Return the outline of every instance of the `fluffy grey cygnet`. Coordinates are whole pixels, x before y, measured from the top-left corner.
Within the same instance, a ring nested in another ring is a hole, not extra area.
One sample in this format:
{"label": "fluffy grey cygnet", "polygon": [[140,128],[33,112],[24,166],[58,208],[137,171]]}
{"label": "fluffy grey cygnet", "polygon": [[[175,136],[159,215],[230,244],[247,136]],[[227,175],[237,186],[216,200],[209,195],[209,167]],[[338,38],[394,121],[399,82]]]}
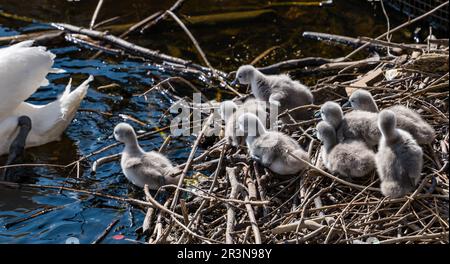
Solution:
{"label": "fluffy grey cygnet", "polygon": [[239,129],[238,118],[243,114],[247,113],[251,113],[256,115],[262,120],[267,120],[267,114],[265,106],[265,102],[253,99],[247,99],[242,105],[238,105],[231,100],[222,102],[220,106],[220,114],[222,119],[225,123],[224,135],[228,143],[235,147],[239,145],[245,141],[246,136],[245,132]]}
{"label": "fluffy grey cygnet", "polygon": [[[425,121],[421,117],[418,113],[413,110],[401,105],[394,105],[394,106],[387,108],[396,114],[397,122],[397,127],[406,131],[410,133],[416,140],[420,144],[427,144],[432,143],[435,138],[435,132],[433,128]],[[362,89],[357,90],[350,96],[349,101],[353,109],[358,110],[373,112],[378,113],[378,108],[370,92]]]}
{"label": "fluffy grey cygnet", "polygon": [[[313,96],[309,89],[309,88],[297,81],[292,80],[288,75],[280,74],[282,75],[265,75],[251,65],[244,65],[239,68],[236,74],[236,78],[235,82],[239,82],[241,84],[250,84],[252,93],[258,100],[269,102],[272,105],[278,107],[280,113],[286,110],[313,103]],[[299,109],[291,112],[291,116],[296,120],[303,120],[308,119],[312,116],[312,111],[303,109]]]}
{"label": "fluffy grey cygnet", "polygon": [[274,131],[267,131],[258,117],[251,113],[246,113],[239,117],[239,127],[248,134],[246,141],[250,156],[255,160],[272,171],[280,175],[290,175],[295,174],[307,167],[307,164],[291,156],[288,152],[291,153],[299,158],[309,162],[309,159],[308,155],[295,140],[283,133]]}
{"label": "fluffy grey cygnet", "polygon": [[345,141],[341,143],[337,143],[336,133],[334,127],[325,121],[320,121],[316,127],[318,139],[322,142],[321,157],[324,165],[330,172],[337,173],[340,175],[353,178],[362,177],[372,172],[375,168],[375,153],[364,144],[363,142],[355,140]]}
{"label": "fluffy grey cygnet", "polygon": [[420,179],[420,175],[423,165],[423,152],[421,148],[409,133],[401,129],[396,128],[396,118],[395,113],[389,110],[382,110],[379,115],[378,123],[382,136],[380,140],[379,147],[376,157],[376,163],[377,171],[381,181],[381,191],[383,195],[395,198],[404,196],[406,193],[411,192],[415,189]]}
{"label": "fluffy grey cygnet", "polygon": [[381,134],[377,125],[377,113],[355,110],[348,113],[344,116],[340,105],[331,101],[329,101],[321,106],[321,113],[322,119],[332,125],[336,130],[338,142],[343,142],[349,140],[359,140],[365,142],[370,149],[378,145]]}
{"label": "fluffy grey cygnet", "polygon": [[174,167],[168,158],[161,154],[154,151],[146,152],[139,146],[134,129],[128,123],[119,123],[114,130],[114,135],[115,139],[125,144],[121,159],[121,167],[124,174],[129,181],[135,185],[142,188],[147,184],[151,190],[158,190],[161,186],[169,184],[178,184],[179,176],[173,176],[178,170]]}
{"label": "fluffy grey cygnet", "polygon": [[349,103],[350,101],[351,106],[354,110],[358,110],[372,112],[377,113],[380,111],[379,110],[374,99],[369,91],[363,89],[359,89],[355,91],[354,91],[349,98]]}

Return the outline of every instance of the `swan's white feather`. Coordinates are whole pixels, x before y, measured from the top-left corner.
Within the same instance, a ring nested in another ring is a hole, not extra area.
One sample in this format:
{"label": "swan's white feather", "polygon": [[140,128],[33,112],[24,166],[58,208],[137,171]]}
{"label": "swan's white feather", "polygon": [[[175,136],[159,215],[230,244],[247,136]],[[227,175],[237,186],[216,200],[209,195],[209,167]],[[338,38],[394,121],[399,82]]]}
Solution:
{"label": "swan's white feather", "polygon": [[18,117],[25,115],[31,118],[32,122],[32,128],[27,138],[26,147],[30,147],[42,145],[54,141],[58,141],[65,130],[73,119],[78,109],[81,102],[86,95],[90,83],[93,79],[92,75],[80,85],[75,90],[71,91],[71,79],[64,91],[58,99],[46,105],[35,105],[25,102],[42,84],[49,84],[45,76],[50,72],[54,72],[52,66],[55,55],[48,51],[43,47],[31,47],[34,41],[25,41],[7,48],[0,49],[0,94],[1,98],[0,111],[0,155],[8,153],[10,144],[17,134],[17,129]]}
{"label": "swan's white feather", "polygon": [[[24,102],[15,110],[13,116],[19,117],[23,115],[26,115],[30,117],[32,121],[32,128],[27,138],[26,147],[31,147],[46,144],[55,141],[59,141],[62,134],[73,120],[81,102],[85,96],[90,83],[94,78],[91,76],[73,91],[70,91],[71,87],[70,82],[61,96],[56,100],[46,105],[35,105]],[[0,155],[2,152],[0,149]]]}
{"label": "swan's white feather", "polygon": [[48,51],[43,47],[29,47],[33,42],[27,41],[6,48],[0,49],[0,96],[1,100],[0,109],[0,122],[11,114],[23,101],[27,99],[41,86],[48,85],[46,76],[50,71],[54,61],[55,55]]}

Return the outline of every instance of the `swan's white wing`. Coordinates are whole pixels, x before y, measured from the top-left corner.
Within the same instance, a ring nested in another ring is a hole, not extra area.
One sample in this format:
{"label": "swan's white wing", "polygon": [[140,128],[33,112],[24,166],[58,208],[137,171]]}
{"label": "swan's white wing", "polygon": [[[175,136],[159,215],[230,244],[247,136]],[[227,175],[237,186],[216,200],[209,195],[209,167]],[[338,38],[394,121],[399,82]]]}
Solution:
{"label": "swan's white wing", "polygon": [[40,86],[49,85],[46,76],[51,70],[54,61],[55,55],[45,49],[45,47],[31,47],[33,41],[26,41],[6,48],[0,49],[0,122],[11,113],[25,100],[29,98]]}
{"label": "swan's white wing", "polygon": [[[10,46],[9,48],[16,48],[31,47],[33,45],[34,41],[35,40],[25,40],[27,41],[23,41]],[[4,50],[3,48],[2,50]]]}
{"label": "swan's white wing", "polygon": [[26,147],[39,146],[51,142],[60,140],[61,135],[71,123],[82,101],[87,93],[89,87],[89,83],[94,79],[91,76],[71,92],[71,83],[70,81],[65,90],[58,99],[46,105],[34,105],[24,102],[17,107],[13,114],[15,117],[25,115],[31,118],[32,122],[32,128],[27,138]]}

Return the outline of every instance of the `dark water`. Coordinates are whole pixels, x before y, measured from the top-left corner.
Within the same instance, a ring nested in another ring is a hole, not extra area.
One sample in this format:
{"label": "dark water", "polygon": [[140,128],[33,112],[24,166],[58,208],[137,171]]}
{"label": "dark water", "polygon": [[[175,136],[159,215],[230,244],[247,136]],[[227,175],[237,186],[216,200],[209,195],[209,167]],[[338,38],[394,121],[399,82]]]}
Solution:
{"label": "dark water", "polygon": [[[28,100],[33,103],[42,104],[55,100],[71,77],[75,86],[91,74],[95,76],[95,80],[81,108],[99,111],[80,111],[66,132],[62,141],[27,150],[26,163],[68,164],[115,141],[110,136],[115,125],[123,120],[119,114],[129,115],[147,124],[143,126],[128,120],[140,133],[169,124],[171,117],[165,114],[174,99],[171,95],[155,92],[150,94],[147,100],[131,95],[143,92],[157,82],[172,75],[156,65],[136,60],[103,56],[93,60],[88,58],[96,52],[82,49],[67,42],[50,48],[57,56],[55,67],[66,69],[67,74],[49,74],[50,85],[42,88]],[[377,36],[385,31],[385,21],[379,7],[375,8],[364,1],[346,0],[322,7],[276,8],[273,13],[247,22],[210,25],[198,25],[190,27],[215,68],[227,71],[234,70],[238,65],[249,62],[266,49],[277,45],[282,46],[259,64],[264,65],[287,59],[310,56],[338,57],[350,52],[348,48],[327,45],[300,37],[303,31],[316,31],[355,36]],[[83,243],[91,243],[115,219],[120,218],[119,222],[103,243],[133,243],[126,240],[115,240],[112,236],[120,234],[129,239],[138,239],[135,231],[143,221],[144,213],[140,208],[131,208],[121,202],[65,191],[61,192],[45,189],[12,189],[0,186],[0,243],[65,243],[69,237],[76,237]],[[132,190],[122,174],[118,162],[109,163],[100,167],[97,174],[91,175],[91,164],[97,158],[122,151],[120,146],[81,163],[81,179],[76,179],[76,172],[69,169],[49,168],[29,168],[17,171],[21,181],[45,185],[59,185],[102,192],[119,196],[129,196]],[[66,22],[82,26],[88,25],[97,0],[66,1],[54,0],[19,1],[15,0],[0,0],[0,10],[44,21]],[[187,59],[200,62],[194,48],[180,29],[170,22],[164,22],[143,35],[131,36],[132,41],[144,46]],[[134,0],[130,1],[107,1],[100,14],[98,21],[119,15],[124,17],[115,24],[125,24],[137,21],[156,11],[167,8],[171,1],[155,0]],[[197,15],[239,10],[242,6],[264,6],[265,1],[248,1],[191,0],[186,3],[181,11],[182,14]],[[20,22],[0,17],[0,37],[33,32],[48,28],[40,23]],[[177,164],[184,162],[189,154],[194,137],[172,140],[166,154]],[[166,135],[162,133],[140,142],[146,150],[158,149]],[[57,208],[52,211],[6,228],[7,224],[27,217],[46,208]],[[95,88],[113,83],[120,85],[119,89],[99,90]],[[404,31],[397,37],[409,39],[411,31]],[[396,13],[390,22],[398,25],[400,20]],[[197,84],[206,89],[206,85],[197,80]],[[4,157],[0,157],[0,164],[4,163]],[[98,112],[106,112],[113,115],[105,115]]]}

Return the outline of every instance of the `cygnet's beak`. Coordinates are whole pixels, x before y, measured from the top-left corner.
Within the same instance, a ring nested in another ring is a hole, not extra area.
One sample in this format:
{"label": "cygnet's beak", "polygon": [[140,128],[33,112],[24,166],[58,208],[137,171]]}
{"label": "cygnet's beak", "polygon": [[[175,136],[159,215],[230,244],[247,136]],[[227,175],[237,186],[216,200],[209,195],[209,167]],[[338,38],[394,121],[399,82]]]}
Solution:
{"label": "cygnet's beak", "polygon": [[345,107],[351,107],[350,101],[348,101],[342,105],[343,109]]}
{"label": "cygnet's beak", "polygon": [[321,118],[321,111],[316,111],[314,114],[314,118]]}
{"label": "cygnet's beak", "polygon": [[239,80],[237,78],[233,80],[230,85],[233,86],[237,86],[239,84]]}

